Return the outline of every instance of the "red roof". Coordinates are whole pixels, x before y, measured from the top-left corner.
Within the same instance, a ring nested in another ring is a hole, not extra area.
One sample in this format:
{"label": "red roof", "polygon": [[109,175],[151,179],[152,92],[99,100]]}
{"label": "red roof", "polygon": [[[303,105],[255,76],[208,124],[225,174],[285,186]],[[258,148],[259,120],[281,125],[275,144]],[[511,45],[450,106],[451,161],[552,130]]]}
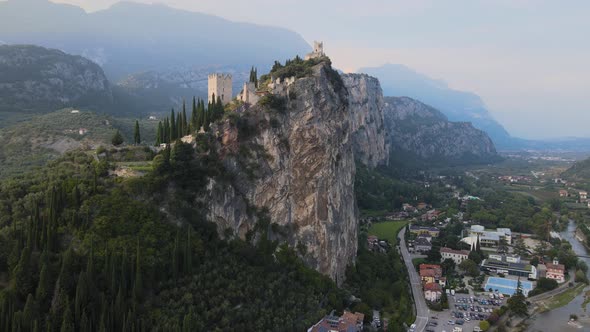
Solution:
{"label": "red roof", "polygon": [[442,290],[441,286],[437,283],[428,283],[424,285],[424,290],[437,291],[442,291]]}
{"label": "red roof", "polygon": [[554,270],[558,270],[564,272],[565,270],[565,266],[562,264],[558,264],[548,263],[546,264],[545,264],[548,270],[550,269]]}

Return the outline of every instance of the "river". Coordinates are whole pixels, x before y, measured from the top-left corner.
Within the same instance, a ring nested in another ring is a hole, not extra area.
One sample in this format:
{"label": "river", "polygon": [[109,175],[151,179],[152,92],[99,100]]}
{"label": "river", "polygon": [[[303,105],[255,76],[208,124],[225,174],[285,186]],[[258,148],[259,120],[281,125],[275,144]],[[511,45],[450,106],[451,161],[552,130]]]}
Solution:
{"label": "river", "polygon": [[[568,305],[549,311],[535,315],[529,322],[530,323],[527,331],[548,331],[558,331],[562,332],[571,331],[590,331],[590,312],[581,308],[585,298],[584,293],[590,288],[586,287],[584,291],[573,299]],[[567,230],[560,233],[562,237],[570,242],[575,253],[579,255],[588,255],[587,249],[575,237],[576,223],[570,220]],[[567,324],[570,314],[575,314],[579,317],[579,321],[583,326],[582,330]],[[586,258],[580,258],[583,260],[590,266],[590,259]]]}

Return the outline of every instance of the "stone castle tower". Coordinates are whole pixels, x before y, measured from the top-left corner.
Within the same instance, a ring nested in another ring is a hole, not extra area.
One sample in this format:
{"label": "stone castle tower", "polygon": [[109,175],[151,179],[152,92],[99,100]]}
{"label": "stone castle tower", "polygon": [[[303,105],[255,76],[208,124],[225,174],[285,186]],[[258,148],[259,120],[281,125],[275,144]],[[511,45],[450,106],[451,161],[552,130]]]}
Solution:
{"label": "stone castle tower", "polygon": [[212,100],[212,96],[215,95],[215,98],[220,97],[223,104],[224,105],[228,104],[232,99],[233,97],[232,86],[232,76],[229,74],[223,74],[215,73],[208,76],[208,100],[211,104]]}
{"label": "stone castle tower", "polygon": [[321,57],[325,56],[325,54],[323,48],[323,42],[314,41],[314,45],[313,52],[308,54],[305,56],[305,60],[309,60],[309,59]]}

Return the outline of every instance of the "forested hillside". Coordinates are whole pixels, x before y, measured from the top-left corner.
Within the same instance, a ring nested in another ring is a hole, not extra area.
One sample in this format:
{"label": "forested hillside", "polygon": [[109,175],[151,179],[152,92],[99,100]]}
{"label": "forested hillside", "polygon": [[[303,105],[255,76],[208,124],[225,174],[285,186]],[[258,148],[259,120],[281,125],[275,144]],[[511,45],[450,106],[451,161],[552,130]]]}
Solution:
{"label": "forested hillside", "polygon": [[301,330],[317,319],[328,308],[342,308],[343,296],[331,280],[303,266],[292,250],[266,239],[264,227],[260,227],[257,243],[233,239],[223,241],[219,239],[214,225],[203,220],[202,207],[189,204],[203,186],[206,176],[223,177],[223,168],[211,158],[195,158],[191,146],[177,143],[175,148],[156,157],[154,171],[145,177],[121,181],[108,177],[109,161],[105,159],[98,161],[85,152],[72,152],[35,173],[1,182],[0,194],[0,331],[146,331],[150,330],[173,331],[266,329]]}

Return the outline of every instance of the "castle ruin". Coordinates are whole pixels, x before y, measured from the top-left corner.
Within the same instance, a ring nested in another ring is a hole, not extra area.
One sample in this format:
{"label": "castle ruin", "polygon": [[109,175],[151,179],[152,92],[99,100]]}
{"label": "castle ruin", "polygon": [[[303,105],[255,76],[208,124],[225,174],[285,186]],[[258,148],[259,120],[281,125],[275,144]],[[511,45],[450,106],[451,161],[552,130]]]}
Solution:
{"label": "castle ruin", "polygon": [[325,56],[325,54],[323,48],[323,42],[314,41],[314,45],[313,52],[308,54],[305,56],[305,60],[309,60],[315,58],[317,58]]}
{"label": "castle ruin", "polygon": [[233,97],[232,86],[232,76],[229,74],[225,74],[216,73],[208,75],[208,99],[209,103],[215,102],[217,100],[212,100],[213,96],[221,98],[222,104],[225,105],[231,102]]}

